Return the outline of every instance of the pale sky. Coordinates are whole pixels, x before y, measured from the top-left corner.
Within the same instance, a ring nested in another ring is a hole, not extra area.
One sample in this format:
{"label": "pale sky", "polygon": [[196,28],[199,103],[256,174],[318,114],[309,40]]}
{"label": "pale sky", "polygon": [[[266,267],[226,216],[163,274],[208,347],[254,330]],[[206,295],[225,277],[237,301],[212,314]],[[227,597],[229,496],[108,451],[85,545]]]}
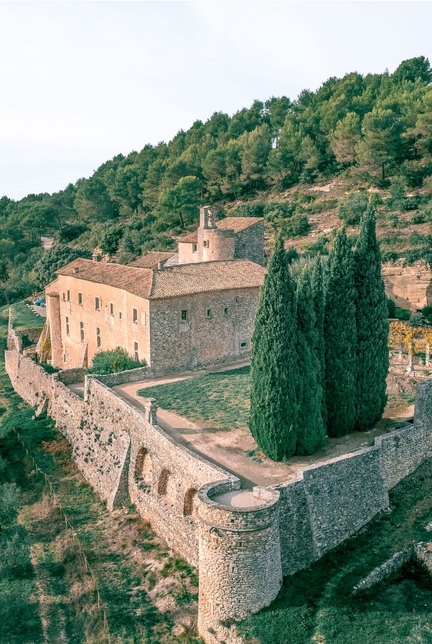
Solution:
{"label": "pale sky", "polygon": [[217,110],[231,114],[258,99],[284,95],[294,99],[303,88],[316,89],[330,76],[340,77],[349,72],[393,72],[402,60],[422,55],[432,60],[432,6],[431,2],[324,2],[291,2],[102,2],[0,2],[0,194],[18,199],[30,193],[52,192],[91,174],[100,164],[118,154],[142,149],[145,144],[170,140],[179,129],[188,129],[196,119],[206,120]]}

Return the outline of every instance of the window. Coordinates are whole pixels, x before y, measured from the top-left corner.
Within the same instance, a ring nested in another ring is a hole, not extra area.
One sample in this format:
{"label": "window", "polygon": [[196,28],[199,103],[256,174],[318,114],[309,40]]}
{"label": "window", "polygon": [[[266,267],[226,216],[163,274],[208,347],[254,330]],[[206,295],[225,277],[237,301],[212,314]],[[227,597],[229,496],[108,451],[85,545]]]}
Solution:
{"label": "window", "polygon": [[247,342],[241,342],[240,344],[240,348],[243,349],[247,347]]}
{"label": "window", "polygon": [[99,297],[95,297],[95,310],[100,310],[100,299]]}
{"label": "window", "polygon": [[82,293],[78,293],[78,304],[81,305],[83,304],[83,297]]}
{"label": "window", "polygon": [[84,339],[84,323],[82,322],[80,322],[80,338],[82,342]]}
{"label": "window", "polygon": [[96,328],[96,343],[98,348],[102,347],[101,346],[101,343],[100,328]]}
{"label": "window", "polygon": [[212,313],[211,309],[207,309],[206,314],[207,319],[211,319],[212,317]]}
{"label": "window", "polygon": [[70,336],[69,335],[70,331],[69,324],[69,318],[67,315],[65,318],[66,335]]}
{"label": "window", "polygon": [[193,244],[193,253],[197,252],[198,250],[198,246],[197,244]]}
{"label": "window", "polygon": [[66,301],[65,293],[63,291],[62,296],[62,300],[65,301]]}
{"label": "window", "polygon": [[138,310],[134,308],[133,311],[133,322],[136,323],[138,322]]}
{"label": "window", "polygon": [[119,312],[119,319],[122,319],[122,314],[123,313]]}
{"label": "window", "polygon": [[109,309],[110,315],[114,315],[114,304],[112,303],[109,304]]}
{"label": "window", "polygon": [[67,301],[70,301],[70,290],[67,290]]}
{"label": "window", "polygon": [[181,313],[181,321],[187,321],[188,317],[187,312],[187,310],[182,310]]}
{"label": "window", "polygon": [[203,245],[204,248],[209,248],[209,240],[204,240]]}
{"label": "window", "polygon": [[235,301],[238,305],[239,301],[239,297],[236,297],[235,300]]}
{"label": "window", "polygon": [[229,314],[229,309],[230,308],[226,307],[224,309],[224,315],[227,317]]}
{"label": "window", "polygon": [[134,342],[134,357],[136,361],[139,361],[139,347],[138,342]]}

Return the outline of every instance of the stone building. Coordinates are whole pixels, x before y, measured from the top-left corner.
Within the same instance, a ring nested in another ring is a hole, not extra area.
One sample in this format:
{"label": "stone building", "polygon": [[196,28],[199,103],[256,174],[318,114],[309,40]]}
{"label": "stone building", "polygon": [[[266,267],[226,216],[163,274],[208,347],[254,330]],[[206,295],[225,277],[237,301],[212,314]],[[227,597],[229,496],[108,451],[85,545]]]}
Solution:
{"label": "stone building", "polygon": [[179,252],[151,252],[127,266],[118,264],[78,259],[57,271],[58,278],[46,288],[47,313],[52,365],[64,369],[88,366],[96,352],[122,347],[133,357],[146,363],[156,374],[237,360],[248,356],[260,289],[264,280],[264,220],[257,218],[228,218],[217,222],[213,211],[206,206],[200,210],[200,228],[192,234],[196,242],[189,242],[189,235],[179,239]]}
{"label": "stone building", "polygon": [[58,271],[58,278],[46,288],[47,316],[51,346],[51,359],[54,366],[60,368],[74,368],[89,365],[96,352],[122,347],[134,358],[144,360],[156,374],[240,359],[248,355],[260,288],[264,280],[265,268],[248,260],[227,260],[166,267],[161,265],[156,269],[128,266],[77,259]]}

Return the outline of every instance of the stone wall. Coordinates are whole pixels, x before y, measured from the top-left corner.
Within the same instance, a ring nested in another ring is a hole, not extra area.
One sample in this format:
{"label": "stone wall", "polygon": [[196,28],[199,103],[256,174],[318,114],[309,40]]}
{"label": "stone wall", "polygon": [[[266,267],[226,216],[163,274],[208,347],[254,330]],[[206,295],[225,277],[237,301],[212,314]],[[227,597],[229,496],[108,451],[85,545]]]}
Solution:
{"label": "stone wall", "polygon": [[235,253],[234,257],[237,259],[249,259],[263,266],[264,264],[264,220],[259,220],[257,223],[235,234]]}
{"label": "stone wall", "polygon": [[[93,376],[86,376],[84,401],[60,382],[58,374],[50,375],[31,360],[11,349],[6,352],[6,368],[16,392],[39,412],[46,411],[55,419],[59,429],[72,445],[74,459],[85,477],[110,508],[129,499],[160,536],[190,563],[200,567],[199,629],[208,644],[240,642],[229,622],[256,611],[271,602],[278,593],[282,573],[291,574],[307,566],[352,535],[388,504],[388,490],[418,466],[431,452],[432,414],[432,379],[419,385],[414,426],[410,424],[377,438],[374,445],[308,468],[275,489],[254,489],[254,493],[240,490],[239,479],[177,443],[156,424],[156,404],[149,398],[144,409],[135,407]],[[248,494],[253,504],[239,507],[225,499],[226,493]]]}
{"label": "stone wall", "polygon": [[395,301],[397,306],[414,310],[420,310],[432,303],[432,271],[426,267],[405,267],[391,265],[393,266],[383,266],[382,273],[387,297]]}
{"label": "stone wall", "polygon": [[98,380],[109,387],[112,387],[121,384],[139,382],[151,377],[152,377],[152,373],[149,367],[145,366],[120,372],[109,374],[100,374],[94,375]]}
{"label": "stone wall", "polygon": [[57,376],[59,381],[66,385],[74,384],[84,382],[85,370],[81,368],[76,368],[74,369],[69,369],[63,370],[58,372]]}

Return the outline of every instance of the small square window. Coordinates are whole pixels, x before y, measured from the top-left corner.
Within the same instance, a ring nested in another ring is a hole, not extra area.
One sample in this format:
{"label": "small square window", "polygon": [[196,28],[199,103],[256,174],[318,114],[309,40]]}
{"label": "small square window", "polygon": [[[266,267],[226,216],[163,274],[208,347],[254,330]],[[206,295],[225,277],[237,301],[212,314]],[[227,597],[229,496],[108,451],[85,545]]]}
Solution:
{"label": "small square window", "polygon": [[112,303],[110,303],[109,307],[110,315],[114,315],[114,304]]}
{"label": "small square window", "polygon": [[243,349],[247,347],[247,342],[241,342],[240,344],[240,348]]}
{"label": "small square window", "polygon": [[187,310],[182,310],[181,313],[181,320],[183,321],[187,321],[188,317],[187,312]]}
{"label": "small square window", "polygon": [[206,313],[207,319],[211,319],[212,317],[212,313],[211,309],[207,309]]}
{"label": "small square window", "polygon": [[193,244],[193,253],[196,253],[198,250],[198,246],[197,244]]}
{"label": "small square window", "polygon": [[203,245],[204,248],[209,248],[209,240],[204,240]]}
{"label": "small square window", "polygon": [[138,322],[138,310],[134,308],[133,311],[133,322],[136,323]]}
{"label": "small square window", "polygon": [[81,305],[83,304],[83,297],[82,293],[78,293],[78,304]]}

